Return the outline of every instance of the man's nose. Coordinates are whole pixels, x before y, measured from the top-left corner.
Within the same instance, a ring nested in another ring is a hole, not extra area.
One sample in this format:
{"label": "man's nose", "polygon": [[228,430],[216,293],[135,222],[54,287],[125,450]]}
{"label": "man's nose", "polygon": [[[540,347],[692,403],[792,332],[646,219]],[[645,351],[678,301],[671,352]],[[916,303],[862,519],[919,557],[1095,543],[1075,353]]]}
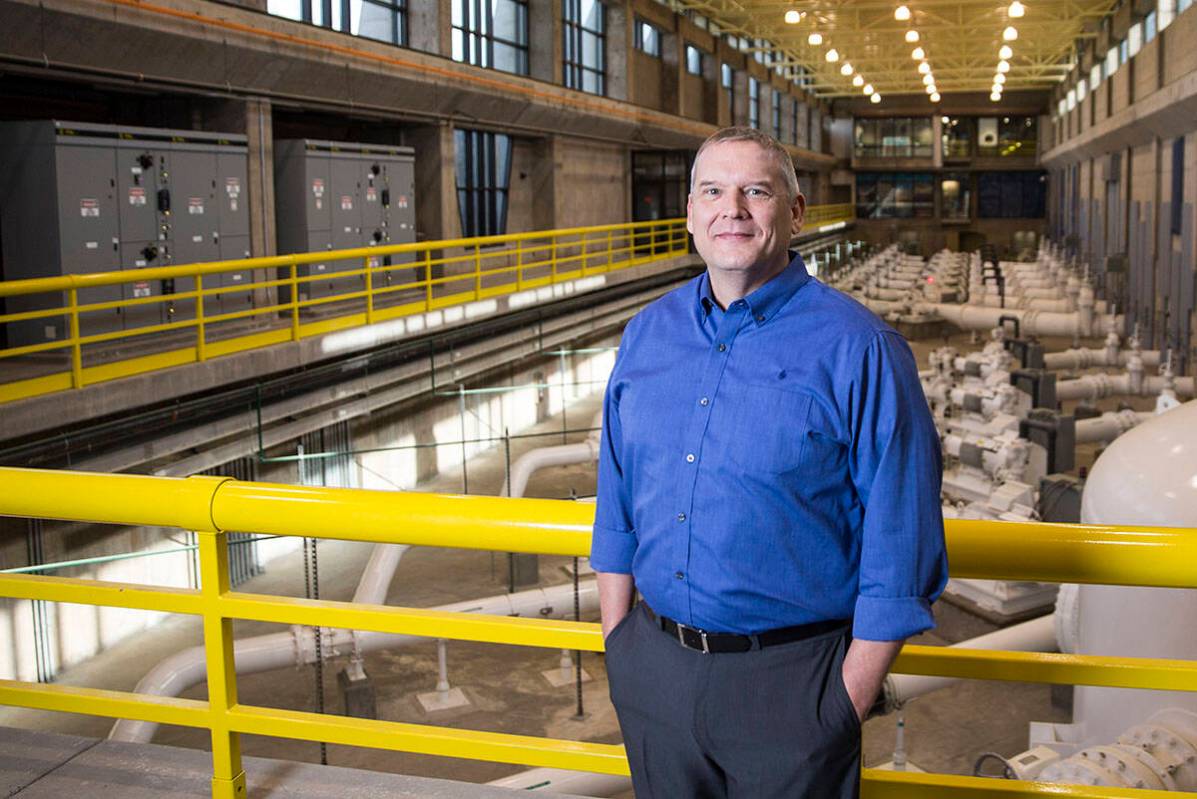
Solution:
{"label": "man's nose", "polygon": [[722,215],[732,218],[741,218],[747,215],[747,206],[744,198],[740,192],[725,192],[720,199],[720,211]]}

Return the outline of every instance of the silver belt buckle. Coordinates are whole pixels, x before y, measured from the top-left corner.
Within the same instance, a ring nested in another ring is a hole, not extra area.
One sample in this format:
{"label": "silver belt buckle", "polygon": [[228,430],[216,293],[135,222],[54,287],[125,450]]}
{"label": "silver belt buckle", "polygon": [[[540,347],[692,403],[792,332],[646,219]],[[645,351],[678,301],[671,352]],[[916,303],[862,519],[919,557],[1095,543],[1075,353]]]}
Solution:
{"label": "silver belt buckle", "polygon": [[710,654],[708,639],[706,632],[677,622],[677,637],[681,645],[687,648],[691,648],[687,644],[684,637],[684,632],[688,629],[695,632],[699,635],[702,645],[702,652],[705,654]]}

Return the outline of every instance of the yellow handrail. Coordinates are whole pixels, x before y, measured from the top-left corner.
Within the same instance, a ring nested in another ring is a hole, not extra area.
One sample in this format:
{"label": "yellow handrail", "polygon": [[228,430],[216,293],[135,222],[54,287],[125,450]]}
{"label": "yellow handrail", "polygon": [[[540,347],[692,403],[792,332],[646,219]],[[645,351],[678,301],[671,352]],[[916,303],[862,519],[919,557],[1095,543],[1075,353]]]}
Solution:
{"label": "yellow handrail", "polygon": [[[689,251],[685,220],[680,218],[245,259],[0,282],[0,298],[21,298],[0,320],[11,332],[16,324],[51,326],[64,319],[65,337],[0,348],[0,366],[26,356],[64,352],[70,366],[48,373],[0,382],[0,403],[71,389],[390,320],[675,258]],[[807,229],[836,225],[854,218],[851,204],[808,207]],[[110,319],[155,313],[161,319],[114,330],[84,330],[103,313]],[[99,345],[136,339],[140,355],[108,360],[90,350]],[[252,294],[256,295],[253,307],[221,310],[217,303],[225,296]],[[144,336],[174,334],[164,351],[145,351]],[[255,279],[221,286],[221,275],[255,271]],[[146,286],[167,281],[181,290],[146,295]],[[97,289],[110,291],[119,286],[125,299],[97,299]],[[314,296],[316,283],[327,284],[325,296]],[[323,272],[316,267],[330,264],[346,265]]]}
{"label": "yellow handrail", "polygon": [[[338,489],[242,482],[216,477],[169,478],[0,468],[0,515],[184,528],[199,532],[201,589],[187,590],[22,574],[0,574],[0,596],[194,614],[203,617],[208,666],[209,702],[138,695],[124,692],[0,680],[0,703],[208,728],[213,739],[213,797],[245,797],[238,736],[247,733],[529,765],[627,774],[627,764],[620,746],[339,717],[243,705],[237,699],[231,628],[233,619],[357,629],[431,637],[593,651],[604,648],[596,623],[490,616],[239,593],[229,589],[226,530],[448,547],[571,555],[587,555],[594,506],[560,501]],[[946,526],[952,576],[1197,588],[1197,529],[951,520]],[[1197,664],[1190,661],[976,650],[907,645],[895,665],[896,672],[986,679],[1197,691]],[[1163,799],[1164,792],[1037,784],[935,774],[897,774],[865,770],[863,795],[868,799],[941,799],[1046,796]]]}

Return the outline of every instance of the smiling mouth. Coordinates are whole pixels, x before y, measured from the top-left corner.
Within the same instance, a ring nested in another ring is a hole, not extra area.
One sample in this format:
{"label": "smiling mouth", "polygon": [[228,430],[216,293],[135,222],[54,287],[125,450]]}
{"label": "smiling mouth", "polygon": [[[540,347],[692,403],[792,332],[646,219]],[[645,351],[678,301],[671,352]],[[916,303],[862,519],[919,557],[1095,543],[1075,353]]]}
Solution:
{"label": "smiling mouth", "polygon": [[732,232],[725,232],[721,233],[715,234],[714,238],[719,239],[744,240],[753,238],[752,233]]}

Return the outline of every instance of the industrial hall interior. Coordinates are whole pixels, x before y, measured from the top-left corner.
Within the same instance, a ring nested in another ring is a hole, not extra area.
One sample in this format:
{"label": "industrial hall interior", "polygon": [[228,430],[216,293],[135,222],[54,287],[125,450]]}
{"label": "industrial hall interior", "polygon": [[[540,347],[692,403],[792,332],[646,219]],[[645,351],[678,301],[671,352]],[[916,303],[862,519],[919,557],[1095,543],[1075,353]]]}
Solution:
{"label": "industrial hall interior", "polygon": [[[899,410],[933,422],[948,573],[931,629],[908,638],[860,726],[861,795],[867,799],[1197,797],[1197,5],[1191,0],[0,0],[0,792],[19,799],[85,799],[577,796],[631,799],[637,792],[610,687],[592,549],[599,467],[612,430],[603,412],[625,325],[666,295],[694,298],[708,267],[688,215],[699,146],[723,127],[757,128],[789,152],[806,209],[789,242],[812,279],[868,325],[893,327],[910,346],[912,402]],[[673,390],[689,403],[707,356],[700,352]],[[787,364],[820,357],[797,339],[782,344]],[[708,467],[679,448],[676,482]]]}

